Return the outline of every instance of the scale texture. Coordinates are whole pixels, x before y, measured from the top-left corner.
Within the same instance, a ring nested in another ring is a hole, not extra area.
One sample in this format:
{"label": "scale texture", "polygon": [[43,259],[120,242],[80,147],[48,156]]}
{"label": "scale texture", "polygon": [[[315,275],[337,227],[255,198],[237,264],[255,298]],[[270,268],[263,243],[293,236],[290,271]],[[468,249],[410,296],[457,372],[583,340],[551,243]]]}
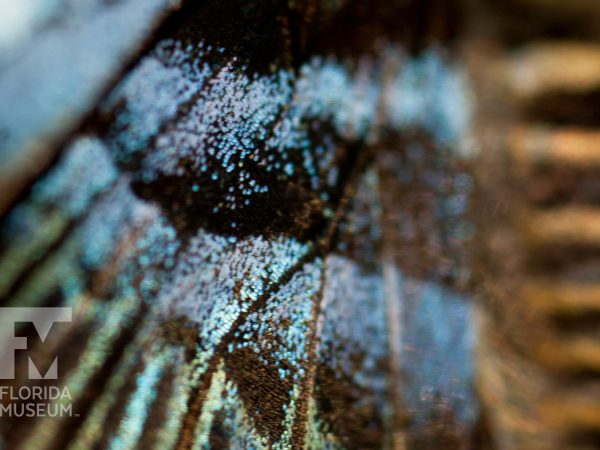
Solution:
{"label": "scale texture", "polygon": [[[35,29],[41,39],[10,29],[0,36],[0,98],[15,105],[0,112],[0,166],[2,191],[0,239],[0,306],[72,306],[73,323],[55,328],[33,351],[40,368],[58,358],[58,381],[27,380],[27,356],[18,354],[14,386],[51,384],[69,388],[74,417],[2,417],[0,428],[5,449],[281,449],[470,448],[478,407],[472,391],[472,329],[466,243],[474,231],[467,214],[473,181],[468,162],[471,96],[463,65],[453,50],[455,12],[449,3],[388,1],[280,1],[208,0],[200,2],[58,0],[43,6],[33,1],[24,29]],[[36,330],[23,324],[20,332],[34,343]]]}

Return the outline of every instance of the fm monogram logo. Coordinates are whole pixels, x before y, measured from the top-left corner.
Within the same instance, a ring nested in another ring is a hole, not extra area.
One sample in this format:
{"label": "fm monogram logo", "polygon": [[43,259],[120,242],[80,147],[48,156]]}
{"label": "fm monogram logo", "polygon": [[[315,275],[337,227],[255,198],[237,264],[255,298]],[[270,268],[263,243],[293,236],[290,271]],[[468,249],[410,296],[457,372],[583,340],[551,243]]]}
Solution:
{"label": "fm monogram logo", "polygon": [[[2,355],[0,359],[0,379],[15,379],[15,350],[27,350],[28,344],[26,337],[15,336],[17,323],[28,322],[32,323],[42,342],[45,342],[50,330],[55,322],[72,322],[72,308],[68,307],[1,307],[0,312],[0,341],[3,347],[0,351]],[[57,358],[55,358],[46,373],[42,375],[32,359],[28,355],[28,379],[57,379],[58,375]]]}

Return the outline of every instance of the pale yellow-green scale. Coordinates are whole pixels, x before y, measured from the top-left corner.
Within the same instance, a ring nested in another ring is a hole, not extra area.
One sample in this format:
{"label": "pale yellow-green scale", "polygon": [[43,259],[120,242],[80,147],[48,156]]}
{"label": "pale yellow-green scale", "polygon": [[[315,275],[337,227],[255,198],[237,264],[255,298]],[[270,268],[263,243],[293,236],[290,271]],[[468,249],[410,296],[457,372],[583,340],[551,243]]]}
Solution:
{"label": "pale yellow-green scale", "polygon": [[5,306],[34,307],[41,306],[47,295],[60,285],[64,278],[65,273],[78,278],[77,274],[81,272],[76,261],[77,254],[80,246],[79,241],[75,235],[67,241],[60,249],[49,257],[27,277],[21,288],[11,297]]}
{"label": "pale yellow-green scale", "polygon": [[259,434],[251,420],[237,392],[237,388],[231,380],[227,380],[224,371],[222,361],[211,379],[211,385],[209,389],[209,403],[206,413],[202,413],[195,432],[193,450],[210,450],[209,438],[212,424],[216,413],[219,412],[225,417],[223,426],[229,434],[230,448],[245,448],[257,450],[265,450],[269,448],[268,439]]}
{"label": "pale yellow-green scale", "polygon": [[154,450],[170,450],[174,448],[179,438],[179,432],[184,417],[187,412],[188,399],[192,388],[188,382],[192,367],[188,362],[187,364],[181,364],[176,367],[178,371],[173,379],[173,393],[170,398],[167,405],[168,415],[165,425],[158,431],[158,437],[154,446]]}
{"label": "pale yellow-green scale", "polygon": [[102,436],[103,426],[113,406],[119,399],[117,394],[128,381],[128,376],[132,371],[139,360],[139,355],[140,351],[155,325],[153,321],[148,320],[139,325],[139,330],[133,340],[126,348],[109,380],[103,392],[96,400],[91,410],[69,446],[66,450],[86,450],[93,447]]}
{"label": "pale yellow-green scale", "polygon": [[292,395],[288,404],[284,405],[286,413],[283,423],[284,425],[284,430],[278,441],[272,446],[272,450],[288,450],[292,448],[291,438],[292,440],[292,430],[297,414],[297,406],[300,395],[303,390],[299,383],[295,383],[292,390]]}
{"label": "pale yellow-green scale", "polygon": [[0,297],[4,297],[19,275],[26,269],[28,265],[42,257],[47,252],[51,245],[55,243],[63,233],[70,220],[70,218],[59,211],[53,213],[44,217],[44,222],[34,229],[32,234],[28,233],[13,242],[0,261]]}
{"label": "pale yellow-green scale", "polygon": [[165,367],[175,354],[173,348],[164,348],[159,344],[155,344],[147,353],[144,357],[145,366],[142,372],[136,376],[136,388],[129,400],[126,407],[125,415],[121,421],[117,430],[110,442],[108,448],[111,450],[126,450],[136,448],[143,431],[144,425],[158,393],[157,386],[165,373]]}
{"label": "pale yellow-green scale", "polygon": [[[125,298],[108,303],[98,302],[94,305],[94,316],[99,319],[96,325],[98,329],[92,336],[85,349],[79,359],[75,370],[69,374],[62,386],[68,389],[73,402],[80,398],[84,393],[90,379],[102,365],[110,353],[112,347],[124,328],[128,326],[139,308],[139,301],[131,298]],[[59,429],[63,422],[69,416],[55,417],[46,416],[36,423],[30,436],[23,444],[23,449],[40,450],[45,448]]]}
{"label": "pale yellow-green scale", "polygon": [[224,390],[225,380],[225,373],[222,361],[212,375],[210,386],[202,406],[202,411],[195,429],[195,438],[193,450],[200,450],[206,447],[209,441],[209,437],[213,424],[215,413],[222,408],[222,394]]}

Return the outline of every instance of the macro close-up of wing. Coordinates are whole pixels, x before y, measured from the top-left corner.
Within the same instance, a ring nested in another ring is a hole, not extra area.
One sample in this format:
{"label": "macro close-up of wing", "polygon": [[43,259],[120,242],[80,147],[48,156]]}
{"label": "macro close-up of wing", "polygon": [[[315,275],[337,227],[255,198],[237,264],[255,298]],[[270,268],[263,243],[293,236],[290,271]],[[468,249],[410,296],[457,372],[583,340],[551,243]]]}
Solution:
{"label": "macro close-up of wing", "polygon": [[[562,7],[550,0],[475,1],[245,0],[0,0],[0,431],[0,449],[62,450],[113,449],[383,449],[540,450],[597,448],[600,429],[599,259],[600,237],[599,131],[600,46],[596,29],[600,8],[584,0]],[[525,29],[523,14],[536,16]]]}

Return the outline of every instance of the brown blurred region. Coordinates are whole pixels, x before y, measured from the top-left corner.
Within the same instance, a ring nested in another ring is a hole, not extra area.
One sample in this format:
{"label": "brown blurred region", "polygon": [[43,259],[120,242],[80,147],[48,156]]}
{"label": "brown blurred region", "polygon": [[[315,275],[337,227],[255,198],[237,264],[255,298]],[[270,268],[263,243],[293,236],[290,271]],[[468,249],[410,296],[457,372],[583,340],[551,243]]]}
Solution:
{"label": "brown blurred region", "polygon": [[480,298],[478,320],[480,334],[477,352],[477,387],[497,450],[600,449],[600,111],[600,2],[593,0],[491,0],[468,2],[468,24],[463,49],[476,89],[476,119],[477,153],[474,158],[478,189],[476,211],[479,231],[475,246],[475,262]]}

